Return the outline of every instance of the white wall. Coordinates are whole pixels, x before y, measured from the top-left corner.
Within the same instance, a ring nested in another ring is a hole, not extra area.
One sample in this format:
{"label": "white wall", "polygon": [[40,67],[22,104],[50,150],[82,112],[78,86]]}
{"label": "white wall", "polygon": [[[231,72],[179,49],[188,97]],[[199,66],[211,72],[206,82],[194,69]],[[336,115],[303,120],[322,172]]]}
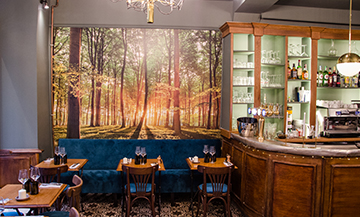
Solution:
{"label": "white wall", "polygon": [[38,148],[37,125],[37,68],[36,45],[36,31],[38,0],[1,0],[0,3],[0,148]]}

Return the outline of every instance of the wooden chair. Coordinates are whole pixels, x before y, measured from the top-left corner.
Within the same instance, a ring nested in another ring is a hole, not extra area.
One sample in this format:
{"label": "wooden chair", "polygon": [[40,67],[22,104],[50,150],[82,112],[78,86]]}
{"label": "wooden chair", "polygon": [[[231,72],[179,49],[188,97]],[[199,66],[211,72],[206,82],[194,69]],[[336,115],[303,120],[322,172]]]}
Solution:
{"label": "wooden chair", "polygon": [[55,167],[49,168],[39,168],[40,173],[40,177],[39,181],[42,183],[46,183],[55,182],[61,183],[60,182],[61,173],[67,172],[68,170],[68,166],[66,165],[60,165]]}
{"label": "wooden chair", "polygon": [[74,175],[72,181],[75,186],[72,186],[67,189],[66,194],[67,197],[69,201],[69,207],[74,207],[78,210],[80,210],[80,196],[83,183],[83,181],[78,175]]}
{"label": "wooden chair", "polygon": [[224,202],[225,212],[225,216],[231,216],[230,209],[230,203],[231,181],[231,174],[234,169],[234,166],[224,167],[207,167],[199,165],[197,169],[201,173],[203,173],[203,184],[199,185],[198,188],[199,192],[198,197],[198,204],[197,217],[200,209],[200,202],[203,206],[203,212],[204,212],[203,216],[206,217],[207,209],[210,202],[215,199],[220,199]]}
{"label": "wooden chair", "polygon": [[150,204],[151,209],[152,211],[152,215],[155,216],[155,192],[156,188],[155,181],[155,173],[158,169],[158,165],[147,167],[141,168],[129,167],[123,164],[122,169],[126,174],[126,185],[125,189],[126,207],[126,216],[130,216],[131,208],[135,200],[142,198],[147,200]]}

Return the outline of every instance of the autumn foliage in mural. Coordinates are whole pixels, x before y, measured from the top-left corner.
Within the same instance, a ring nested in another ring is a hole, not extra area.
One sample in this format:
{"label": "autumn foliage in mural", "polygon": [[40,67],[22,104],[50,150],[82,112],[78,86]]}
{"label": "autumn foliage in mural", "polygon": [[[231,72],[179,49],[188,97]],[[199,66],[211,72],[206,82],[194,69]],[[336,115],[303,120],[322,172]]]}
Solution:
{"label": "autumn foliage in mural", "polygon": [[210,30],[137,29],[131,28],[59,28],[55,28],[54,41],[53,94],[53,122],[55,138],[75,138],[144,139],[178,139],[215,138],[219,137],[221,74],[221,52],[222,48],[220,31]]}

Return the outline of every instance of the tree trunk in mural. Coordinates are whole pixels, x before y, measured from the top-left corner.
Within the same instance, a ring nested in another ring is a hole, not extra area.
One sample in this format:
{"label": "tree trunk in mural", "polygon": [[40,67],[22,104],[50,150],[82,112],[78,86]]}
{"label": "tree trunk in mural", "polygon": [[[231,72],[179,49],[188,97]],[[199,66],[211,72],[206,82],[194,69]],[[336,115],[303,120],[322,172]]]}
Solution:
{"label": "tree trunk in mural", "polygon": [[212,38],[212,32],[210,29],[209,34],[209,67],[209,85],[210,89],[209,94],[209,102],[208,117],[206,129],[210,129],[211,125],[211,117],[212,99],[212,67],[211,69],[212,61],[212,54],[211,50],[212,46],[211,44]]}
{"label": "tree trunk in mural", "polygon": [[145,89],[144,102],[143,113],[138,126],[137,129],[137,130],[141,130],[142,126],[144,122],[144,120],[146,116],[147,111],[148,87],[148,77],[147,60],[147,42],[146,29],[143,29],[143,38],[144,54],[144,58],[143,62],[144,68],[144,73]]}
{"label": "tree trunk in mural", "polygon": [[116,107],[117,103],[116,99],[117,89],[117,70],[115,61],[113,61],[114,63],[113,67],[114,79],[113,86],[114,86],[112,94],[112,104],[111,125],[116,125]]}
{"label": "tree trunk in mural", "polygon": [[169,127],[169,116],[171,101],[171,97],[172,93],[171,88],[171,74],[172,56],[172,32],[173,31],[169,30],[169,43],[165,43],[168,45],[168,99],[166,105],[166,112],[165,127]]}
{"label": "tree trunk in mural", "polygon": [[124,104],[123,92],[124,90],[124,75],[126,66],[127,50],[127,30],[123,28],[122,29],[122,40],[124,48],[124,52],[123,63],[121,71],[121,76],[120,99],[120,105],[122,122],[121,124],[121,128],[124,128],[125,126],[125,121]]}
{"label": "tree trunk in mural", "polygon": [[79,91],[80,79],[79,68],[80,62],[81,40],[81,28],[70,28],[70,41],[69,64],[69,72],[68,101],[68,117],[67,138],[80,138],[80,112]]}
{"label": "tree trunk in mural", "polygon": [[180,60],[179,53],[180,55],[179,46],[179,30],[175,28],[174,33],[174,85],[175,89],[174,94],[174,118],[173,122],[174,130],[176,135],[180,135],[181,134],[180,117],[180,101],[179,97],[180,93],[179,88],[180,88],[179,71],[180,71],[179,66],[179,58]]}
{"label": "tree trunk in mural", "polygon": [[[214,89],[215,89],[214,93],[214,97],[216,101],[216,111],[214,108],[215,119],[215,123],[214,125],[217,130],[219,128],[219,124],[220,106],[220,98],[218,93],[217,86],[216,71],[220,64],[220,57],[222,49],[222,40],[219,40],[219,37],[215,37],[214,38],[215,55],[215,59],[213,67],[213,71]],[[216,32],[215,35],[216,36]]]}

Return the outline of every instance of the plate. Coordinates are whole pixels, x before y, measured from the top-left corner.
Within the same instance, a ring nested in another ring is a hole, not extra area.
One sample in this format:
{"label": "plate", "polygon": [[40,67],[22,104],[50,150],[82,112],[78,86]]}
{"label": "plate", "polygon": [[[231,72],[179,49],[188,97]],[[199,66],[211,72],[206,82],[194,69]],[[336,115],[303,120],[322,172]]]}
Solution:
{"label": "plate", "polygon": [[196,164],[200,163],[200,161],[192,161],[192,163]]}
{"label": "plate", "polygon": [[30,199],[30,198],[29,194],[26,194],[26,198],[21,199],[17,196],[14,198],[18,201],[22,201]]}

